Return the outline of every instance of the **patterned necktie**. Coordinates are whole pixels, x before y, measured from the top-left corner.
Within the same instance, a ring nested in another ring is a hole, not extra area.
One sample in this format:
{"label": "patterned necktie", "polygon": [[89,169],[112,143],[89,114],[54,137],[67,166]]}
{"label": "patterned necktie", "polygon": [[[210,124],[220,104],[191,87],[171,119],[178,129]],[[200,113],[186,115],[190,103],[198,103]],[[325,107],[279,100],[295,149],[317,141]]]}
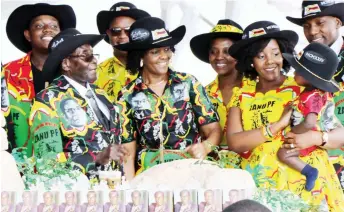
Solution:
{"label": "patterned necktie", "polygon": [[86,95],[86,96],[88,99],[88,101],[98,119],[99,123],[103,125],[104,127],[108,129],[109,125],[107,124],[109,121],[106,117],[101,111],[99,108],[95,98],[91,90],[87,90]]}

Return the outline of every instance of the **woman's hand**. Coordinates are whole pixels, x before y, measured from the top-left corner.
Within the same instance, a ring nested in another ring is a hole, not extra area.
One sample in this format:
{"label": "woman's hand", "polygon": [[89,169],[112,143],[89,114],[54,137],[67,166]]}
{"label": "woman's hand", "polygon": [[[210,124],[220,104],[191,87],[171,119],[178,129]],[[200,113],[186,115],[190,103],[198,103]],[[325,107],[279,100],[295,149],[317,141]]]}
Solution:
{"label": "woman's hand", "polygon": [[209,150],[209,149],[204,142],[201,143],[193,144],[187,147],[185,150],[187,152],[194,158],[199,159],[205,159],[208,154],[211,150]]}
{"label": "woman's hand", "polygon": [[283,148],[289,149],[287,153],[292,152],[294,152],[303,149],[316,145],[320,145],[322,140],[320,132],[312,131],[308,131],[308,132],[300,134],[297,134],[290,132],[287,133],[284,140]]}
{"label": "woman's hand", "polygon": [[122,145],[120,144],[112,144],[106,148],[101,152],[97,154],[96,158],[96,162],[103,165],[108,163],[110,159],[116,161],[121,161],[123,160],[125,156],[129,154],[128,150]]}

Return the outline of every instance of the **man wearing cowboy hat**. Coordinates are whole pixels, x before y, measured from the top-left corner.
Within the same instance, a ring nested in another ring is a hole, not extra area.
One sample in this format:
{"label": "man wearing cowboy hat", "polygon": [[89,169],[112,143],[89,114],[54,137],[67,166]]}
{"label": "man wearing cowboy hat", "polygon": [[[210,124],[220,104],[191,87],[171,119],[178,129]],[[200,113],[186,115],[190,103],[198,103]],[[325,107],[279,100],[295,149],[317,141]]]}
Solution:
{"label": "man wearing cowboy hat", "polygon": [[[338,56],[339,63],[338,66],[337,71],[334,76],[335,80],[340,83],[341,87],[344,88],[344,38],[341,36],[340,29],[343,25],[344,21],[344,3],[337,3],[333,0],[324,0],[320,1],[302,1],[302,18],[287,17],[287,19],[293,23],[303,27],[305,36],[309,42],[318,42],[329,46]],[[344,159],[340,160],[338,156],[344,156],[344,152],[339,149],[337,150],[329,150],[329,156],[333,159],[334,165],[341,183],[343,190],[344,188],[344,166],[339,164],[344,164]],[[335,107],[335,114],[344,126],[344,91],[340,91],[334,94]]]}
{"label": "man wearing cowboy hat", "polygon": [[57,157],[59,161],[63,161],[67,158],[71,158],[74,163],[74,167],[84,173],[90,178],[91,182],[97,181],[98,170],[107,170],[115,168],[116,164],[111,160],[118,160],[126,153],[124,148],[120,144],[120,125],[117,107],[112,104],[104,91],[89,83],[96,79],[96,72],[97,60],[93,51],[93,47],[105,37],[102,35],[82,34],[75,29],[71,28],[63,31],[54,37],[49,44],[49,55],[43,67],[43,76],[49,83],[51,82],[50,86],[37,94],[30,115],[30,128],[33,139],[34,151],[36,157],[43,158],[53,158]]}
{"label": "man wearing cowboy hat", "polygon": [[[147,12],[137,9],[136,6],[128,2],[119,2],[112,6],[109,11],[102,11],[97,14],[97,24],[100,34],[106,34],[105,41],[113,46],[129,42],[128,34],[130,26],[137,20],[146,17],[150,16]],[[98,76],[95,84],[106,91],[112,102],[116,102],[118,93],[125,85],[137,77],[137,74],[132,74],[125,69],[127,52],[113,48],[114,57],[107,59],[98,66],[97,71]]]}
{"label": "man wearing cowboy hat", "polygon": [[12,125],[9,129],[13,129],[14,138],[9,138],[10,142],[13,140],[17,147],[27,147],[26,153],[28,157],[32,155],[32,143],[29,134],[28,118],[33,100],[36,94],[44,88],[45,81],[42,75],[42,67],[48,55],[48,44],[55,35],[64,29],[76,26],[76,18],[73,9],[67,5],[51,5],[43,3],[23,5],[14,10],[9,17],[6,28],[7,35],[12,44],[20,50],[28,54],[22,58],[5,64],[4,69],[6,81],[8,85],[10,102],[10,109],[11,113],[9,118],[13,120]]}

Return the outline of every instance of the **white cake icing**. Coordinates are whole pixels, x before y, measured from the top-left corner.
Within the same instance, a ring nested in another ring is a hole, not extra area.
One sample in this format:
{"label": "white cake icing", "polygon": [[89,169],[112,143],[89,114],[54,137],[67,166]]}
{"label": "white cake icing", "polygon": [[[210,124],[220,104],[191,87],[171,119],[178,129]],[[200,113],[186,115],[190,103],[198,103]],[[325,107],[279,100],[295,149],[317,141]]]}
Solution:
{"label": "white cake icing", "polygon": [[246,189],[254,192],[256,187],[253,178],[248,171],[237,169],[222,169],[212,162],[206,161],[202,161],[202,165],[198,163],[201,161],[194,159],[184,159],[158,165],[151,168],[135,177],[130,183],[130,187],[133,189],[151,190],[152,189],[166,189],[170,190],[181,189],[223,189],[227,188],[240,189]]}

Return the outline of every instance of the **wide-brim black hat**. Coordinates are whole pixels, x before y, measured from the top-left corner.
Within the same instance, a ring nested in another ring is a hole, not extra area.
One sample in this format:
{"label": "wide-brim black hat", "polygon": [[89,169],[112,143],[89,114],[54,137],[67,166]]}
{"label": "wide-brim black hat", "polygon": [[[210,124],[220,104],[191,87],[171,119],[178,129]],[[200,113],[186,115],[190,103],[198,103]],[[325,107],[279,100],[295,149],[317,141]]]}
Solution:
{"label": "wide-brim black hat", "polygon": [[339,3],[335,4],[335,3],[336,2],[327,0],[328,1],[303,1],[302,4],[302,11],[301,18],[295,18],[287,16],[286,18],[291,22],[300,26],[302,26],[307,19],[324,16],[331,16],[339,18],[342,22],[343,24],[344,22],[344,3]]}
{"label": "wide-brim black hat", "polygon": [[49,15],[54,17],[58,20],[61,31],[68,28],[76,28],[76,17],[73,9],[68,5],[52,5],[44,3],[35,4],[23,5],[15,9],[11,14],[8,19],[6,27],[6,32],[9,39],[15,47],[26,53],[31,51],[32,47],[30,42],[26,39],[24,35],[24,31],[28,29],[31,21],[34,18],[41,15]]}
{"label": "wide-brim black hat", "polygon": [[236,42],[229,48],[228,53],[234,57],[236,57],[239,50],[259,40],[264,39],[272,38],[275,39],[282,39],[288,41],[291,45],[294,48],[297,43],[299,38],[296,32],[289,30],[280,30],[279,26],[272,22],[266,21],[259,21],[253,23],[246,27],[243,34],[242,38],[243,39]]}
{"label": "wide-brim black hat", "polygon": [[173,46],[180,42],[183,38],[186,32],[186,29],[184,25],[180,26],[174,30],[170,32],[166,29],[164,21],[159,18],[153,17],[147,17],[138,20],[131,25],[129,32],[129,43],[113,46],[117,49],[125,51],[141,50],[145,50],[162,47]]}
{"label": "wide-brim black hat", "polygon": [[59,71],[58,69],[63,59],[65,58],[73,52],[79,47],[85,44],[89,44],[93,47],[103,39],[106,35],[85,34],[81,34],[77,29],[71,28],[63,31],[58,34],[53,38],[49,44],[49,53],[48,57],[43,66],[42,72],[45,80],[50,83],[57,75]]}
{"label": "wide-brim black hat", "polygon": [[[111,7],[109,11],[100,11],[97,15],[97,23],[98,29],[100,34],[106,34],[106,31],[109,27],[110,24],[113,19],[117,17],[122,16],[130,17],[136,20],[146,17],[150,17],[150,14],[143,10],[137,9],[138,8],[134,5],[128,2],[118,2]],[[104,40],[109,43],[109,36],[108,38],[107,34]]]}
{"label": "wide-brim black hat", "polygon": [[333,93],[339,91],[339,86],[337,82],[332,78],[335,73],[339,62],[336,53],[329,47],[323,44],[314,42],[309,44],[306,48],[297,55],[287,54],[289,53],[283,53],[283,56],[288,62],[295,70],[299,74],[303,77],[315,87],[321,90]]}
{"label": "wide-brim black hat", "polygon": [[216,26],[212,29],[210,33],[201,34],[196,36],[191,39],[190,43],[190,47],[193,53],[196,57],[204,62],[209,63],[209,52],[211,41],[216,38],[228,38],[232,40],[232,41],[236,41],[241,40],[243,34],[243,30],[241,26],[235,22],[229,19],[225,19],[219,21]]}

